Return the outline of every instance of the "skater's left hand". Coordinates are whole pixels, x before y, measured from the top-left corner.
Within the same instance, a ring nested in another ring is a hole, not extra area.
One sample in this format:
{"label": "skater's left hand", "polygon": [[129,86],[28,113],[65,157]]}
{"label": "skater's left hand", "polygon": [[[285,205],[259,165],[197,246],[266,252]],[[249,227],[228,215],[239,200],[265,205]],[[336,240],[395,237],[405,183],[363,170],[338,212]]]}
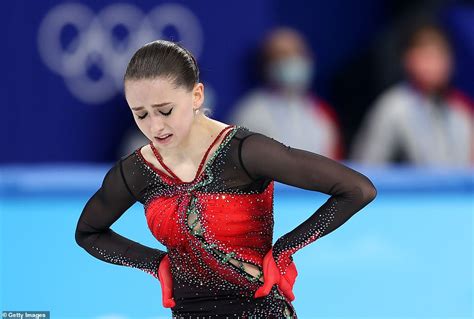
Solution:
{"label": "skater's left hand", "polygon": [[160,262],[158,271],[158,275],[162,290],[162,303],[165,308],[171,308],[175,306],[175,302],[172,295],[173,289],[173,284],[168,254],[167,253]]}
{"label": "skater's left hand", "polygon": [[277,283],[277,286],[288,299],[292,301],[296,298],[295,297],[292,291],[293,286],[298,273],[297,272],[296,267],[293,261],[289,264],[286,270],[284,275],[281,275],[280,271],[276,264],[272,252],[271,248],[264,257],[263,262],[263,272],[264,282],[262,286],[257,289],[254,296],[256,298],[262,297],[268,295],[273,285]]}

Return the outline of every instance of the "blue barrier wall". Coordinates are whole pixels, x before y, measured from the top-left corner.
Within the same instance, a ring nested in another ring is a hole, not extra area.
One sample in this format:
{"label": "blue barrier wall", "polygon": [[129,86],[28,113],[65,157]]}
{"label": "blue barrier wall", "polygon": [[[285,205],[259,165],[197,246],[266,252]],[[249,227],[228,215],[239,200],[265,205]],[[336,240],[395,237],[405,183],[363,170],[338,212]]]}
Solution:
{"label": "blue barrier wall", "polygon": [[[417,170],[407,167],[397,167],[377,170],[352,166],[373,180],[378,192],[376,199],[334,231],[297,252],[294,257],[299,274],[294,287],[295,297],[294,305],[300,318],[393,318],[450,318],[467,319],[473,316],[473,288],[474,170],[442,171]],[[151,276],[136,269],[106,263],[91,256],[75,243],[74,232],[78,218],[87,200],[97,189],[110,165],[90,166],[39,166],[34,167],[4,166],[0,171],[0,310],[49,310],[52,318],[170,318],[170,310],[162,307],[160,284]],[[275,216],[274,240],[302,222],[324,203],[328,195],[276,183],[274,208]],[[162,249],[167,249],[154,239],[147,227],[143,207],[138,203],[133,206],[112,226],[113,230],[143,244]]]}

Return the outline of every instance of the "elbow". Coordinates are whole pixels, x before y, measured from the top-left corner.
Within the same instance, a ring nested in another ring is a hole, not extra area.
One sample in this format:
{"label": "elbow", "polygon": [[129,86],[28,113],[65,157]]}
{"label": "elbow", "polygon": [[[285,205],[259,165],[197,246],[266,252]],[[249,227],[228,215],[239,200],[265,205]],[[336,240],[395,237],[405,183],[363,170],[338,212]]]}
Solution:
{"label": "elbow", "polygon": [[84,237],[81,231],[77,228],[76,227],[75,234],[75,241],[78,246],[83,247],[84,243]]}
{"label": "elbow", "polygon": [[370,179],[366,178],[365,177],[365,181],[361,183],[360,187],[362,195],[362,200],[364,205],[366,205],[374,200],[377,195],[377,190],[373,183],[372,183]]}
{"label": "elbow", "polygon": [[337,196],[344,201],[350,204],[356,211],[360,210],[374,200],[377,195],[377,190],[373,183],[369,180],[366,176],[362,175],[355,181],[349,185],[345,185],[343,190]]}
{"label": "elbow", "polygon": [[89,251],[91,247],[92,247],[94,242],[103,232],[92,227],[82,220],[80,221],[79,221],[76,227],[75,234],[75,241],[77,245],[83,248],[88,251]]}
{"label": "elbow", "polygon": [[77,245],[83,248],[85,248],[87,244],[90,233],[88,233],[84,228],[83,230],[83,225],[81,228],[81,223],[78,223],[76,227],[75,234],[75,241]]}

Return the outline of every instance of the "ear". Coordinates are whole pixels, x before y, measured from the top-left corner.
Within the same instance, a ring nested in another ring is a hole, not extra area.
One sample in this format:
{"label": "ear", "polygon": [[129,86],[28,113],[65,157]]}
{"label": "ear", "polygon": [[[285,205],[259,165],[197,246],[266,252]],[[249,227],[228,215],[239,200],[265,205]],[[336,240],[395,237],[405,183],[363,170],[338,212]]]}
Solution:
{"label": "ear", "polygon": [[198,108],[203,104],[204,100],[204,86],[202,83],[198,83],[194,86],[193,91],[193,105]]}

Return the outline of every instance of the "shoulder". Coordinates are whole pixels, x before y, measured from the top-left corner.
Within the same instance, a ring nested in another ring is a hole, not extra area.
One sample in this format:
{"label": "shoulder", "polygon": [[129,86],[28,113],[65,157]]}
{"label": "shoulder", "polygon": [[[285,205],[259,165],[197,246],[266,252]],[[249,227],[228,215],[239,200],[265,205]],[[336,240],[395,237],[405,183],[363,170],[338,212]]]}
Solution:
{"label": "shoulder", "polygon": [[148,152],[152,152],[150,147],[148,144],[141,146],[132,152],[122,157],[117,161],[117,165],[119,168],[122,179],[132,195],[140,202],[143,203],[145,193],[149,186],[154,183],[155,179],[150,169],[147,165],[145,161],[150,158]]}
{"label": "shoulder", "polygon": [[385,117],[389,117],[397,119],[400,116],[404,115],[412,110],[413,103],[416,103],[416,97],[408,86],[404,83],[399,83],[394,85],[383,92],[378,96],[371,111],[372,114]]}
{"label": "shoulder", "polygon": [[448,105],[451,109],[464,115],[468,117],[474,116],[474,101],[460,90],[452,87],[448,93],[447,99],[448,101]]}
{"label": "shoulder", "polygon": [[234,136],[234,140],[238,147],[238,152],[239,154],[245,150],[248,154],[249,151],[253,152],[257,154],[261,154],[265,157],[267,154],[265,152],[276,147],[279,148],[290,149],[291,147],[280,141],[266,134],[252,130],[244,126],[237,126],[236,132]]}
{"label": "shoulder", "polygon": [[254,111],[257,109],[266,107],[270,104],[269,99],[271,98],[266,90],[262,88],[258,88],[253,90],[246,93],[237,103],[234,108],[234,113],[238,114],[240,113]]}
{"label": "shoulder", "polygon": [[308,97],[310,101],[312,106],[312,110],[315,112],[318,117],[323,117],[337,124],[338,125],[340,125],[338,115],[334,108],[325,100],[319,96],[318,96],[314,94],[309,94]]}
{"label": "shoulder", "polygon": [[236,125],[236,131],[234,135],[234,138],[241,141],[242,140],[252,135],[253,135],[257,134],[262,135],[261,133],[254,131],[250,129],[246,126],[242,125]]}
{"label": "shoulder", "polygon": [[152,151],[149,144],[146,144],[139,147],[130,153],[121,157],[117,163],[119,163],[124,178],[127,182],[135,180],[137,175],[144,175],[142,174],[137,174],[145,169],[145,164],[144,166],[145,161],[149,161],[151,157]]}
{"label": "shoulder", "polygon": [[413,94],[412,94],[410,89],[407,84],[403,83],[398,83],[388,88],[384,91],[376,98],[379,103],[381,102],[393,104],[400,104],[400,102],[405,102],[408,100],[413,100],[414,98]]}
{"label": "shoulder", "polygon": [[256,88],[252,90],[251,90],[244,94],[242,98],[240,100],[241,103],[258,101],[260,100],[264,100],[268,97],[268,93],[266,89],[262,88]]}
{"label": "shoulder", "polygon": [[149,154],[151,153],[151,149],[149,144],[145,144],[140,146],[134,150],[122,156],[118,161],[122,166],[128,165],[135,162],[140,159],[140,155],[142,157],[149,158]]}
{"label": "shoulder", "polygon": [[[233,134],[229,143],[239,157],[243,149],[248,149],[249,141],[254,139],[259,136],[266,136],[261,133],[254,131],[246,126],[242,125],[236,125],[235,130]],[[252,142],[249,144],[253,144]]]}

